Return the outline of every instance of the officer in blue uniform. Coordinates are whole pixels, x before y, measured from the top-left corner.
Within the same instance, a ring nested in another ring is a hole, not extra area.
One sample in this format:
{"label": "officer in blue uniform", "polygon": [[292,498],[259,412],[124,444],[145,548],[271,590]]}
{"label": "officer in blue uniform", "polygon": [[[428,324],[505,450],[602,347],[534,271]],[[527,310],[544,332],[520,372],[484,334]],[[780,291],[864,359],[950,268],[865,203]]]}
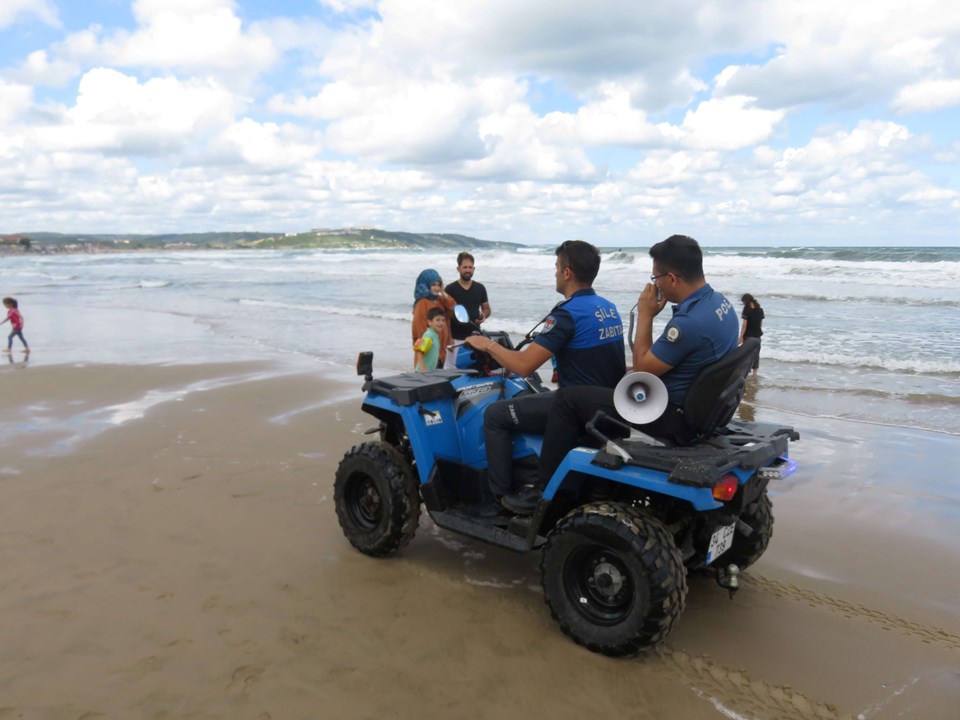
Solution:
{"label": "officer in blue uniform", "polygon": [[[473,335],[464,340],[473,349],[488,352],[499,365],[521,376],[529,376],[555,355],[560,388],[590,385],[612,390],[625,373],[625,354],[622,321],[615,305],[595,293],[592,284],[599,270],[600,256],[595,247],[583,241],[565,241],[556,250],[556,290],[566,298],[554,308],[544,322],[543,329],[530,345],[520,351],[510,350],[483,336]],[[505,507],[515,512],[525,511],[529,504],[522,496],[511,494],[512,456],[512,432],[543,434],[556,392],[546,392],[499,401],[490,405],[484,415],[484,430],[488,467],[488,481],[494,497]]]}
{"label": "officer in blue uniform", "polygon": [[[694,433],[684,419],[682,408],[688,389],[701,369],[713,363],[738,346],[739,321],[730,301],[710,286],[704,279],[701,248],[694,239],[686,236],[674,235],[652,246],[649,253],[653,260],[653,271],[638,300],[637,331],[633,346],[633,370],[649,372],[661,378],[668,389],[669,402],[665,413],[654,422],[636,427],[646,433],[681,445],[691,442]],[[586,424],[599,409],[616,418],[612,390],[604,387],[572,387],[559,390],[546,428],[540,462],[539,482],[544,487],[566,455],[576,444]],[[673,302],[673,315],[657,341],[653,342],[652,322],[668,302]]]}

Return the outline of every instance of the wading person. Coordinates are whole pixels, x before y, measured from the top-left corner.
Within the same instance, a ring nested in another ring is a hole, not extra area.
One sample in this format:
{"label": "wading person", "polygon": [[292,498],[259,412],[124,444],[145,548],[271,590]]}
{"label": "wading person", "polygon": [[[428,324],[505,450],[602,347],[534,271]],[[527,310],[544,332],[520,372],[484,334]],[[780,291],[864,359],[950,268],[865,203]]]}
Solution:
{"label": "wading person", "polygon": [[[762,324],[764,317],[764,312],[762,308],[755,298],[751,294],[747,293],[742,295],[743,310],[741,314],[742,320],[740,332],[739,343],[742,344],[745,338],[754,337],[760,342],[763,333],[762,328]],[[754,377],[757,375],[759,366],[759,350],[757,351],[752,368]]]}

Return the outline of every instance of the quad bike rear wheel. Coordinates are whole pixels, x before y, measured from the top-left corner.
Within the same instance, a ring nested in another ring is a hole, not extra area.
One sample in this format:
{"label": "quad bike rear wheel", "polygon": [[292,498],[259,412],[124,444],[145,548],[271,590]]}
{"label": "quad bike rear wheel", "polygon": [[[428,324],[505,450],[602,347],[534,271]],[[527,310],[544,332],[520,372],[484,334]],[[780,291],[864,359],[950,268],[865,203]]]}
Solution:
{"label": "quad bike rear wheel", "polygon": [[635,508],[615,503],[594,503],[577,508],[560,521],[548,537],[541,561],[542,584],[546,601],[562,630],[576,642],[595,652],[611,656],[629,656],[656,645],[667,636],[683,610],[687,590],[685,566],[671,535],[660,521]]}
{"label": "quad bike rear wheel", "polygon": [[419,523],[420,509],[419,491],[412,469],[399,451],[387,444],[379,442],[369,442],[354,446],[349,450],[339,464],[334,485],[334,500],[339,523],[348,541],[362,553],[377,557],[389,556],[408,544],[413,537]]}
{"label": "quad bike rear wheel", "polygon": [[766,550],[772,536],[774,519],[772,511],[772,503],[765,488],[762,493],[754,502],[747,506],[741,514],[740,519],[752,528],[753,532],[748,536],[738,528],[735,533],[730,549],[720,557],[718,561],[724,564],[731,563],[738,565],[741,570],[745,569],[756,562]]}

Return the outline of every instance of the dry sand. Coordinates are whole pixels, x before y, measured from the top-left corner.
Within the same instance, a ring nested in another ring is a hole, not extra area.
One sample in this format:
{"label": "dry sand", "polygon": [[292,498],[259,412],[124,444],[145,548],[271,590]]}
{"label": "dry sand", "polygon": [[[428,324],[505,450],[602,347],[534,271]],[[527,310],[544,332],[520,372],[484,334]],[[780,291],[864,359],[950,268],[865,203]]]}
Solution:
{"label": "dry sand", "polygon": [[941,502],[926,504],[922,491],[890,478],[905,453],[928,454],[916,475],[955,472],[957,438],[838,422],[820,424],[793,447],[802,469],[773,496],[777,528],[768,554],[745,576],[745,586],[731,602],[709,577],[692,577],[687,609],[662,651],[636,660],[612,660],[592,654],[571,643],[552,622],[539,590],[538,555],[516,555],[440,531],[424,515],[416,539],[396,558],[375,561],[352,550],[339,531],[332,502],[332,481],[339,458],[374,422],[359,411],[359,382],[346,388],[308,373],[285,374],[260,363],[188,366],[3,366],[0,380],[0,719],[209,718],[292,720],[322,718],[535,718],[950,719],[960,717],[960,593],[956,561],[960,508]]}

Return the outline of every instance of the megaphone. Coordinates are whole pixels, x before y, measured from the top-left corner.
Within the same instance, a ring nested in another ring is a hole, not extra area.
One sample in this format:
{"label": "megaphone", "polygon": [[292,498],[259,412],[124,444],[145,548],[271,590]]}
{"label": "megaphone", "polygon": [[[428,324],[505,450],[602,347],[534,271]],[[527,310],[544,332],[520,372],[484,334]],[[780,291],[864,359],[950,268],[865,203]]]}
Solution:
{"label": "megaphone", "polygon": [[614,389],[613,398],[615,408],[622,418],[629,423],[641,425],[652,422],[662,415],[668,404],[668,393],[665,385],[659,377],[647,372],[631,372],[624,376]]}

